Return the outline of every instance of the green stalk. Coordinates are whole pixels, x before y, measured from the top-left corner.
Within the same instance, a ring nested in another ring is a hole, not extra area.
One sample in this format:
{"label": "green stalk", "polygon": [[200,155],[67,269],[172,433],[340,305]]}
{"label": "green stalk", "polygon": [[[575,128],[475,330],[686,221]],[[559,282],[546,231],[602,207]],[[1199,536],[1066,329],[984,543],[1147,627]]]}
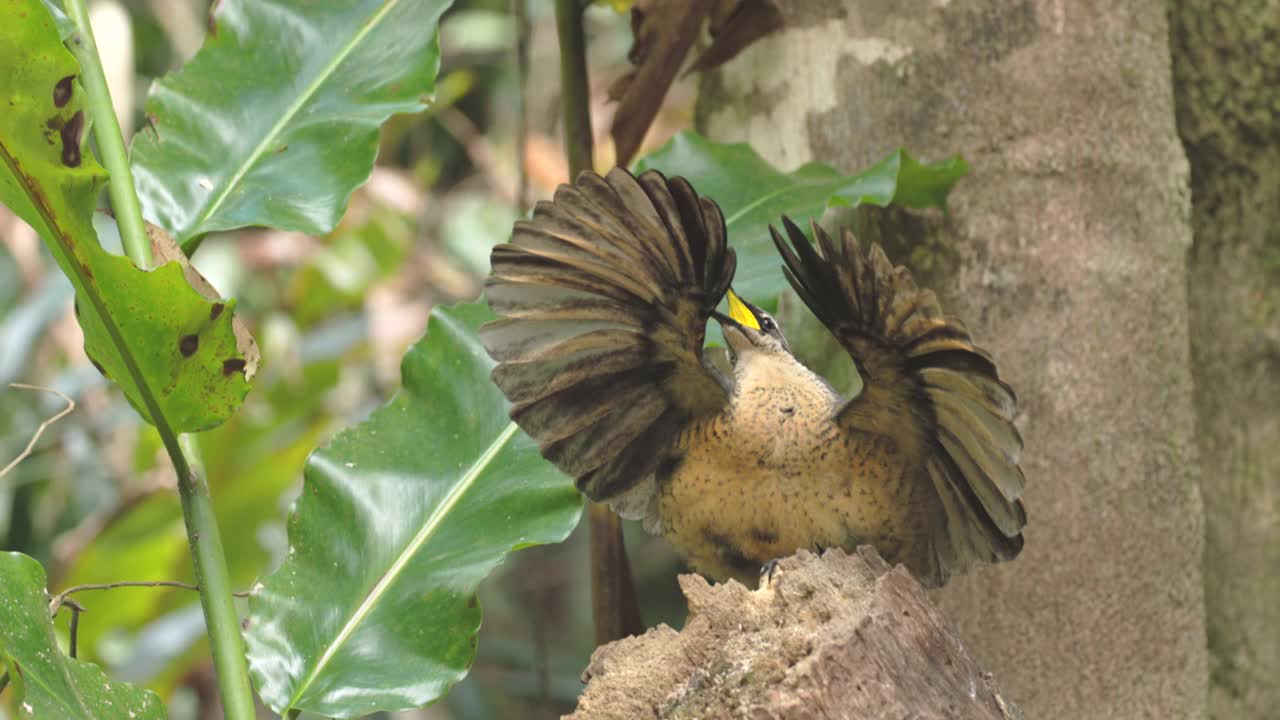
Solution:
{"label": "green stalk", "polygon": [[75,23],[77,31],[68,41],[69,48],[76,57],[81,67],[80,82],[85,91],[100,159],[109,173],[109,193],[126,255],[139,267],[149,270],[153,261],[150,243],[147,236],[120,126],[114,110],[109,90],[90,24],[85,0],[65,0],[66,11]]}
{"label": "green stalk", "polygon": [[585,40],[582,21],[583,8],[579,0],[556,0],[555,9],[560,55],[562,120],[564,128],[564,139],[571,180],[583,171],[593,169],[593,136],[590,113],[588,77],[585,56]]}
{"label": "green stalk", "polygon": [[516,30],[514,57],[517,70],[517,102],[516,165],[518,182],[516,204],[517,214],[521,217],[527,216],[529,209],[529,177],[526,166],[526,157],[528,128],[527,105],[529,70],[529,37],[531,29],[528,17],[527,0],[511,0],[511,9]]}
{"label": "green stalk", "polygon": [[[225,717],[231,720],[254,720],[254,702],[228,571],[207,482],[191,468],[177,434],[167,420],[123,335],[96,293],[85,293],[122,356],[174,467],[205,620],[208,631]],[[81,66],[81,77],[101,158],[110,175],[110,191],[126,252],[134,263],[147,269],[152,263],[150,244],[147,239],[119,124],[115,117],[84,0],[67,0],[66,7],[78,30],[69,43]]]}

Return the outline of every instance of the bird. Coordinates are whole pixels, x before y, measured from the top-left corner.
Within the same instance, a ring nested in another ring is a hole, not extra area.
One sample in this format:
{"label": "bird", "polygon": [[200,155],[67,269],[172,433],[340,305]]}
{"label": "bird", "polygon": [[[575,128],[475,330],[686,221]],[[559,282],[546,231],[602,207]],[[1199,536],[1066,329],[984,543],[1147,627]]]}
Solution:
{"label": "bird", "polygon": [[[714,580],[735,579],[754,588],[765,566],[798,550],[873,545],[886,561],[904,565],[925,587],[936,587],[980,564],[1011,560],[1021,552],[1026,517],[1016,394],[960,321],[944,315],[934,291],[917,287],[908,268],[893,265],[879,245],[862,248],[849,230],[834,237],[812,222],[813,242],[786,216],[770,233],[790,287],[851,356],[863,383],[860,393],[847,398],[796,358],[775,318],[731,289],[736,263],[721,209],[683,178],[615,168],[603,176],[587,170],[514,224],[510,241],[494,247],[484,293],[497,318],[480,329],[481,341],[496,363],[490,377],[510,401],[510,416],[586,496],[664,536],[695,570]],[[708,322],[720,324],[731,367],[722,370],[704,348]]]}

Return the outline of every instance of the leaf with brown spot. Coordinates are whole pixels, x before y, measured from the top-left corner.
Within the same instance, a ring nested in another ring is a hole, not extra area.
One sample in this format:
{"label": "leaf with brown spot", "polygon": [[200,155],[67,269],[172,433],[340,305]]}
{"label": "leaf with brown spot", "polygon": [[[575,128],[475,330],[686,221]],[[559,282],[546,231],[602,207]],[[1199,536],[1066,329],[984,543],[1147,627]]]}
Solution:
{"label": "leaf with brown spot", "polygon": [[230,375],[237,372],[241,372],[246,370],[246,360],[243,358],[230,358],[223,361],[222,368],[223,375]]}
{"label": "leaf with brown spot", "polygon": [[[7,111],[0,114],[0,200],[35,228],[76,290],[77,315],[85,335],[85,351],[102,373],[119,384],[132,404],[150,422],[155,411],[178,433],[210,429],[232,415],[247,395],[249,370],[257,364],[257,348],[243,328],[233,327],[233,312],[212,313],[214,302],[233,311],[235,300],[222,300],[191,268],[171,242],[157,242],[160,266],[144,272],[126,258],[110,254],[99,245],[91,217],[106,173],[87,149],[84,93],[74,80],[80,71],[74,58],[62,44],[52,17],[38,0],[20,0],[21,11],[0,36],[0,67],[6,68]],[[224,361],[232,357],[243,360],[245,373],[223,374]],[[53,128],[60,134],[60,144],[45,135]]]}
{"label": "leaf with brown spot", "polygon": [[59,108],[64,107],[71,98],[73,90],[73,82],[76,76],[68,76],[63,78],[55,85],[54,92],[54,105]]}
{"label": "leaf with brown spot", "polygon": [[77,167],[81,164],[82,154],[81,148],[85,124],[85,116],[83,110],[79,110],[59,129],[62,145],[62,163],[68,167]]}
{"label": "leaf with brown spot", "polygon": [[[175,262],[181,265],[185,279],[199,294],[213,302],[209,310],[209,323],[215,323],[227,306],[216,289],[190,262],[175,241],[162,227],[146,222],[146,231],[151,244],[153,256],[157,262]],[[256,374],[260,358],[260,351],[248,328],[239,317],[233,317],[231,323],[232,329],[236,339],[236,347],[241,363],[238,369],[243,370],[246,380],[251,380]]]}
{"label": "leaf with brown spot", "polygon": [[690,71],[713,68],[735,56],[750,43],[782,27],[782,16],[773,0],[637,0],[633,6],[631,22],[634,39],[629,58],[636,69],[616,79],[609,87],[609,97],[619,102],[611,129],[618,165],[625,166],[638,150],[668,90],[678,74],[705,21],[709,19],[714,40],[708,50],[699,57]]}

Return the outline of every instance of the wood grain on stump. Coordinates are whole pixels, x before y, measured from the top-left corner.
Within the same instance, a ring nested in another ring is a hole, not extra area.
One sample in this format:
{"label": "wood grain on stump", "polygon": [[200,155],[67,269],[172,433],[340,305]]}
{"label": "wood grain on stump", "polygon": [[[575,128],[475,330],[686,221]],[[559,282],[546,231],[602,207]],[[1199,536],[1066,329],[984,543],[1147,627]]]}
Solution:
{"label": "wood grain on stump", "polygon": [[664,625],[597,649],[583,677],[588,684],[570,720],[712,719],[747,718],[752,720],[865,719],[1009,719],[1021,716],[966,651],[951,624],[931,604],[920,586],[904,568],[892,569],[868,546],[851,556],[836,548],[819,556],[803,551],[780,562],[772,578],[753,591],[734,581],[713,586],[697,574],[679,577],[691,611],[685,627],[680,633]]}

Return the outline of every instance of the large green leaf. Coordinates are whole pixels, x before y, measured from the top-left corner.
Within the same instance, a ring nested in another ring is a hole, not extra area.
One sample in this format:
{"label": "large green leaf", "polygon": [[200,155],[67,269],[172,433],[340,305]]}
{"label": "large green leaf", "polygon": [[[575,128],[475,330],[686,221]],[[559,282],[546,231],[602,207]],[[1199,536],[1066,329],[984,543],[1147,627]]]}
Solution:
{"label": "large green leaf", "polygon": [[153,126],[138,134],[132,149],[133,171],[146,218],[167,229],[185,248],[210,231],[257,225],[321,234],[331,230],[342,215],[351,192],[369,177],[377,151],[379,126],[390,114],[421,111],[424,97],[432,93],[439,64],[436,24],[452,0],[225,0],[216,6],[214,27],[203,49],[180,70],[155,84],[146,107]]}
{"label": "large green leaf", "polygon": [[562,540],[576,524],[582,502],[571,481],[541,457],[535,444],[508,420],[506,400],[488,378],[493,364],[475,334],[479,325],[494,316],[483,304],[434,310],[427,337],[406,354],[402,367],[402,391],[364,422],[345,431],[309,458],[304,489],[289,521],[290,552],[283,566],[253,591],[246,635],[251,670],[263,701],[278,713],[300,709],[328,716],[347,717],[420,706],[437,699],[466,672],[473,659],[480,613],[474,594],[478,585],[511,549]]}
{"label": "large green leaf", "polygon": [[171,246],[157,248],[164,257],[176,260],[145,273],[127,259],[107,253],[99,244],[90,219],[105,173],[87,149],[84,93],[77,82],[78,64],[61,43],[52,17],[39,0],[17,0],[20,11],[0,27],[0,65],[7,75],[0,99],[0,199],[38,231],[75,288],[87,353],[107,376],[119,383],[134,406],[150,421],[152,407],[158,409],[177,432],[201,430],[219,424],[234,412],[250,388],[246,376],[256,362],[256,351],[247,335],[238,340],[232,325],[234,300],[209,300],[190,286],[184,261]]}
{"label": "large green leaf", "polygon": [[769,237],[768,224],[778,225],[783,213],[805,227],[810,219],[818,220],[828,207],[868,203],[884,207],[892,202],[909,208],[944,207],[948,191],[967,171],[967,164],[958,156],[925,166],[900,149],[861,173],[845,175],[828,165],[813,161],[787,174],[775,168],[758,155],[748,144],[718,144],[689,131],[674,136],[665,146],[638,161],[638,170],[655,168],[670,176],[684,176],[700,193],[714,199],[724,212],[731,246],[737,251],[738,265],[733,286],[740,295],[770,307],[787,284],[781,270],[781,262]]}
{"label": "large green leaf", "polygon": [[0,553],[0,662],[13,684],[13,699],[20,718],[66,720],[112,718],[153,719],[165,717],[164,706],[155,694],[125,683],[108,679],[98,666],[66,658],[58,647],[49,615],[49,601],[45,588],[46,581],[44,569],[33,558],[17,553]]}

